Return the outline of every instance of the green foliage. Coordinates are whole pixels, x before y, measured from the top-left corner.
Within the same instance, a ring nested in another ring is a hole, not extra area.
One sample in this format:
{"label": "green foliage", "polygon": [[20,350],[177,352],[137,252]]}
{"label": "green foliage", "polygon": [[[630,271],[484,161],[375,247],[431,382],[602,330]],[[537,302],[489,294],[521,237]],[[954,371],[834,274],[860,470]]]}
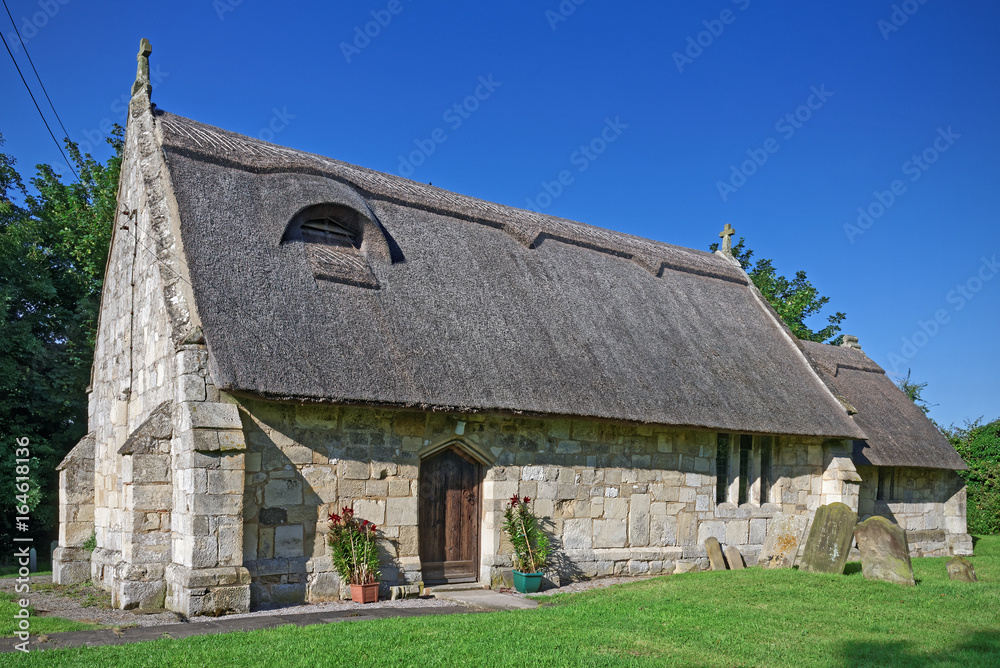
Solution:
{"label": "green foliage", "polygon": [[949,581],[944,558],[913,558],[917,586],[909,587],[866,580],[856,569],[853,575],[806,574],[792,569],[712,571],[661,577],[573,594],[538,597],[540,608],[510,612],[414,616],[300,627],[288,624],[277,628],[118,645],[4,654],[8,668],[58,666],[261,666],[471,666],[508,667],[765,666],[769,668],[949,666],[965,668],[996,667],[1000,649],[997,611],[1000,607],[1000,536],[979,539],[973,560],[980,582],[976,584]]}
{"label": "green foliage", "polygon": [[928,383],[917,383],[911,380],[911,370],[908,368],[907,377],[899,379],[897,385],[901,391],[927,415],[931,407],[921,396],[922,391],[927,387]]}
{"label": "green foliage", "polygon": [[93,552],[96,548],[96,533],[92,533],[90,537],[83,543],[82,547],[89,552]]}
{"label": "green foliage", "polygon": [[969,470],[959,472],[967,484],[967,520],[969,532],[981,534],[1000,534],[1000,418],[983,425],[980,418],[962,428],[952,428],[947,434],[952,445],[969,466]]}
{"label": "green foliage", "polygon": [[526,573],[536,573],[542,571],[547,564],[549,553],[549,539],[539,526],[538,521],[529,505],[530,497],[521,498],[516,495],[509,500],[504,512],[503,530],[514,548],[513,565],[515,570]]}
{"label": "green foliage", "polygon": [[[122,130],[118,126],[109,141],[116,153],[104,164],[81,152],[69,139],[66,144],[82,182],[65,184],[49,165],[38,165],[30,193],[10,156],[0,153],[0,432],[5,440],[0,448],[0,489],[9,490],[14,486],[14,438],[28,438],[31,453],[30,534],[42,541],[56,522],[56,465],[87,430],[86,388],[92,361],[97,311],[114,218],[122,145]],[[0,551],[10,555],[14,499],[8,493],[0,501]]]}
{"label": "green foliage", "polygon": [[335,513],[329,515],[330,530],[328,540],[331,550],[334,566],[343,582],[360,585],[377,583],[381,577],[377,541],[377,526],[369,521],[355,517],[353,509],[344,506],[341,516]]}
{"label": "green foliage", "polygon": [[[846,318],[846,313],[838,312],[827,317],[828,325],[821,329],[815,331],[805,324],[806,319],[818,314],[829,301],[828,297],[819,295],[818,291],[807,278],[804,271],[797,272],[792,280],[778,274],[771,259],[759,259],[755,263],[751,260],[754,252],[745,245],[745,241],[742,236],[737,243],[732,246],[732,254],[749,276],[755,285],[796,337],[809,341],[834,343],[841,329],[840,325]],[[719,244],[715,243],[709,247],[713,252],[718,249]]]}

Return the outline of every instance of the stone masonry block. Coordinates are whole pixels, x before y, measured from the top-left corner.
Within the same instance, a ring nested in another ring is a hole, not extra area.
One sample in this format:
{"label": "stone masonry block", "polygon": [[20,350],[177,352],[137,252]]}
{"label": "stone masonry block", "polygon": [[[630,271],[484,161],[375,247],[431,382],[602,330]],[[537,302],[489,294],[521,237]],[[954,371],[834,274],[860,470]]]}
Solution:
{"label": "stone masonry block", "polygon": [[275,507],[279,506],[296,505],[303,503],[302,484],[301,480],[291,479],[278,479],[269,481],[264,487],[264,501],[265,505]]}
{"label": "stone masonry block", "polygon": [[726,541],[726,523],[722,521],[705,521],[698,524],[697,539],[697,544],[702,545],[710,537],[716,538],[720,543]]}
{"label": "stone masonry block", "polygon": [[171,467],[169,454],[136,454],[131,456],[132,464],[132,482],[137,483],[150,483],[171,482],[170,471]]}
{"label": "stone masonry block", "polygon": [[207,471],[207,490],[209,494],[242,494],[244,490],[244,476],[243,471],[227,469],[220,469]]}
{"label": "stone masonry block", "polygon": [[[353,508],[357,518],[367,520],[380,526],[386,523],[386,501],[376,501],[365,499],[355,500]],[[411,524],[416,525],[416,521]]]}
{"label": "stone masonry block", "polygon": [[215,433],[217,433],[220,451],[246,450],[246,442],[244,433],[240,430],[220,430]]}
{"label": "stone masonry block", "polygon": [[650,494],[633,494],[630,498],[630,505],[628,518],[629,530],[629,544],[633,547],[648,545],[650,536]]}
{"label": "stone masonry block", "polygon": [[749,528],[748,544],[760,545],[763,544],[766,534],[766,528],[767,520],[763,518],[750,519]]}
{"label": "stone masonry block", "polygon": [[588,519],[569,519],[564,521],[563,530],[563,549],[591,549],[594,545],[594,533],[592,520]]}
{"label": "stone masonry block", "polygon": [[274,528],[274,555],[276,558],[283,557],[299,557],[303,556],[304,535],[304,529],[302,525],[282,525]]}
{"label": "stone masonry block", "polygon": [[199,349],[186,349],[179,351],[176,355],[177,373],[182,375],[187,374],[195,374],[200,375],[204,370],[207,359],[207,355],[206,351]]}
{"label": "stone masonry block", "polygon": [[593,520],[594,534],[594,548],[621,548],[625,546],[627,539],[627,526],[624,519],[612,519],[608,520]]}
{"label": "stone masonry block", "polygon": [[627,499],[617,498],[605,498],[604,503],[604,517],[607,519],[619,519],[624,520],[627,516],[629,503]]}
{"label": "stone masonry block", "polygon": [[196,429],[241,429],[242,425],[237,406],[233,404],[229,404],[205,402],[183,402],[179,404],[180,414],[180,427],[181,431]]}
{"label": "stone masonry block", "polygon": [[186,451],[201,452],[214,452],[220,450],[218,431],[211,429],[186,430],[180,433],[181,448]]}
{"label": "stone masonry block", "polygon": [[197,515],[239,515],[242,510],[242,496],[235,494],[195,494],[191,500],[191,512]]}
{"label": "stone masonry block", "polygon": [[346,479],[361,480],[366,480],[370,478],[370,465],[368,461],[348,460],[344,460],[341,464],[341,476]]}
{"label": "stone masonry block", "polygon": [[203,402],[207,399],[205,378],[200,375],[190,374],[178,376],[176,399],[178,403],[189,402]]}
{"label": "stone masonry block", "polygon": [[748,542],[749,520],[729,520],[726,524],[726,529],[725,544],[735,546],[744,545]]}
{"label": "stone masonry block", "polygon": [[131,485],[126,488],[127,492],[126,505],[133,510],[165,510],[170,508],[172,503],[172,487],[167,484],[144,484],[140,485]]}
{"label": "stone masonry block", "polygon": [[386,503],[386,510],[385,521],[386,525],[415,526],[418,524],[418,501],[417,497],[390,497]]}

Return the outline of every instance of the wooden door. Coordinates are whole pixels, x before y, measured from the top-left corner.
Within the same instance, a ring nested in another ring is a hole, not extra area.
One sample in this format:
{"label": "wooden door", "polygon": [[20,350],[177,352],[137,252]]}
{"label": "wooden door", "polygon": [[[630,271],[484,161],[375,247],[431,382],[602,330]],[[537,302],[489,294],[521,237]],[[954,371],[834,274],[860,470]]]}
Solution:
{"label": "wooden door", "polygon": [[454,449],[448,449],[423,461],[420,470],[419,528],[421,561],[424,581],[429,584],[472,582],[478,581],[480,521],[479,465]]}

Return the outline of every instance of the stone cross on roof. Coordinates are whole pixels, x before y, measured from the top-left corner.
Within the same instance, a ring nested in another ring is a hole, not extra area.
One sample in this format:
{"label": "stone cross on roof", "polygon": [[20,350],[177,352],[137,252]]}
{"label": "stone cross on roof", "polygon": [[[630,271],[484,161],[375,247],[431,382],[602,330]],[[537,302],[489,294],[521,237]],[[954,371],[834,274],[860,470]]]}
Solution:
{"label": "stone cross on roof", "polygon": [[150,81],[148,56],[151,54],[151,45],[147,38],[142,38],[140,44],[140,49],[137,58],[138,63],[136,79],[132,88],[132,96],[141,90],[145,90],[147,95],[151,95],[152,87]]}
{"label": "stone cross on roof", "polygon": [[721,250],[728,253],[731,253],[731,238],[735,231],[729,223],[726,223],[723,231],[719,235],[723,240]]}

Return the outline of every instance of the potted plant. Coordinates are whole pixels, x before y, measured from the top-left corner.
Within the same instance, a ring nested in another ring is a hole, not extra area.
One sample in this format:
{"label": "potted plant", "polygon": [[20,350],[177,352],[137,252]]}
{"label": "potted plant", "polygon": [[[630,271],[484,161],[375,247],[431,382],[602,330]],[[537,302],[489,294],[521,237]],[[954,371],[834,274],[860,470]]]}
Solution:
{"label": "potted plant", "polygon": [[523,593],[537,592],[540,587],[543,575],[542,569],[546,566],[549,552],[549,540],[539,527],[538,522],[529,504],[531,499],[527,496],[522,499],[517,495],[513,495],[504,511],[503,529],[514,549],[513,562],[513,578],[515,589]]}
{"label": "potted plant", "polygon": [[328,539],[334,565],[342,581],[350,583],[352,600],[357,603],[377,602],[380,575],[377,542],[377,526],[369,521],[355,517],[353,509],[344,506],[340,515],[333,513],[329,515],[330,530]]}

